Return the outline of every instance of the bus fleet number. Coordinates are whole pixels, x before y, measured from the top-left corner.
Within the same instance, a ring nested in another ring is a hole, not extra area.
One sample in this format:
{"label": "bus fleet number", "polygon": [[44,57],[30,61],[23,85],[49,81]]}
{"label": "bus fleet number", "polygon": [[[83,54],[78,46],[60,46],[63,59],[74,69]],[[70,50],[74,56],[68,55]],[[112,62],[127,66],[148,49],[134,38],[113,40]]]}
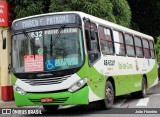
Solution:
{"label": "bus fleet number", "polygon": [[115,60],[104,60],[104,65],[107,66],[114,66],[115,64]]}

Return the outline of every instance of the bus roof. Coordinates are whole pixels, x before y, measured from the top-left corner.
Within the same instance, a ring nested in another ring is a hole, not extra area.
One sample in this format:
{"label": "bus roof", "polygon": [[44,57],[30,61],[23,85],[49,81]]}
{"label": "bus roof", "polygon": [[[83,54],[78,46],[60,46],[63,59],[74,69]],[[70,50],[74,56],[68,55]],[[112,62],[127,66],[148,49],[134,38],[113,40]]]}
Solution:
{"label": "bus roof", "polygon": [[137,36],[141,36],[139,37],[146,38],[152,40],[153,40],[153,37],[145,34],[143,33],[141,33],[137,31],[130,29],[120,25],[110,22],[94,16],[87,14],[83,12],[77,11],[70,11],[66,12],[60,12],[50,13],[35,15],[22,18],[15,20],[14,20],[12,24],[15,22],[26,19],[31,18],[42,16],[52,15],[57,14],[63,14],[72,13],[79,14],[81,18],[85,17],[90,19],[90,20],[99,24],[102,25],[110,27],[116,30],[124,31],[125,32],[136,35]]}

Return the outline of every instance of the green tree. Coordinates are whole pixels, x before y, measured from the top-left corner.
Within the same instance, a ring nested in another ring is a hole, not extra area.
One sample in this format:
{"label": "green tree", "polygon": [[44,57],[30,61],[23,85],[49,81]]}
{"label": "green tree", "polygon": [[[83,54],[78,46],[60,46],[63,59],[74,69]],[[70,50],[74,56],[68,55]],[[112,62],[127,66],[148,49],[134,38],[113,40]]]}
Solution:
{"label": "green tree", "polygon": [[99,1],[95,0],[51,0],[51,3],[49,11],[52,12],[69,11],[81,11],[95,16],[100,17],[104,19],[109,20],[113,22],[117,22],[116,21],[112,13],[112,9],[113,5],[111,4],[110,0],[97,0]]}
{"label": "green tree", "polygon": [[40,14],[47,12],[48,12],[49,7],[47,6],[50,4],[50,0],[8,0],[12,5],[13,6],[12,9],[13,12],[15,17],[14,17],[15,19],[24,17],[33,15]]}
{"label": "green tree", "polygon": [[92,0],[51,0],[51,3],[49,11],[51,12],[68,11],[80,11],[96,16],[112,22],[117,23],[124,26],[129,27],[130,25],[131,17],[131,13],[130,8],[126,0]]}
{"label": "green tree", "polygon": [[13,9],[15,16],[16,19],[19,18],[33,15],[51,12],[70,11],[80,11],[96,16],[112,22],[128,27],[130,26],[131,16],[131,12],[128,3],[125,1],[127,0],[7,0],[14,5]]}
{"label": "green tree", "polygon": [[155,46],[155,50],[158,63],[159,61],[160,63],[160,36],[156,38],[157,42]]}
{"label": "green tree", "polygon": [[131,17],[131,12],[128,2],[125,0],[110,0],[113,6],[113,14],[116,20],[116,23],[119,24],[124,25],[122,26],[130,27]]}

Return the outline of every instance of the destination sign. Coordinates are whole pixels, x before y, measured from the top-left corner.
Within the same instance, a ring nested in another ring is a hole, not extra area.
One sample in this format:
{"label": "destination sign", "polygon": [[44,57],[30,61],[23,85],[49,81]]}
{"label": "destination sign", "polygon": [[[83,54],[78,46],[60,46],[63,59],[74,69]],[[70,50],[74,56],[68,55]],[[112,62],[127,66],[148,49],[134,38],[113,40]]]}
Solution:
{"label": "destination sign", "polygon": [[45,26],[59,24],[74,23],[76,22],[76,19],[74,14],[68,14],[66,15],[48,15],[37,17],[36,17],[25,19],[20,20],[13,23],[12,26],[14,30],[19,30],[24,29],[37,27],[41,26]]}

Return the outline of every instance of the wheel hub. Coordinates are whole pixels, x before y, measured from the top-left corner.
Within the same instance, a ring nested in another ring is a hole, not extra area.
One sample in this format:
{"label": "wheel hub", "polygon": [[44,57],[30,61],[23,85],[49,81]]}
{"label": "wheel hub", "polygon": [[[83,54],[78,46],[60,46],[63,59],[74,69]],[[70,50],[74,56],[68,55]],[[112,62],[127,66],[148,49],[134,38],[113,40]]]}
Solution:
{"label": "wheel hub", "polygon": [[109,88],[107,88],[106,91],[106,95],[107,101],[108,103],[112,101],[113,99],[113,93],[111,89]]}

